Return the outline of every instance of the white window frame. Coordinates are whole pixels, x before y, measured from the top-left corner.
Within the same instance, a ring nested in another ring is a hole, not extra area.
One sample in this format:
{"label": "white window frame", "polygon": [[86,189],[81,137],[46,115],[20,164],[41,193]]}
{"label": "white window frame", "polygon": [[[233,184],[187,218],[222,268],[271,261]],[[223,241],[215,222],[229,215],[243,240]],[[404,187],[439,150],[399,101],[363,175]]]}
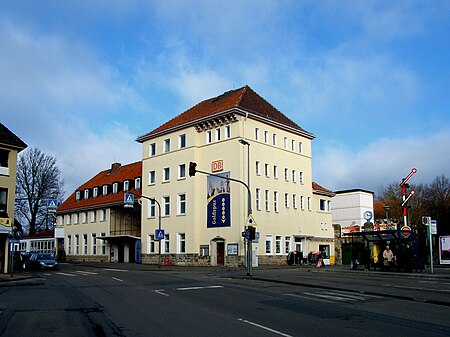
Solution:
{"label": "white window frame", "polygon": [[98,197],[98,187],[94,187],[93,190],[93,197],[96,198]]}
{"label": "white window frame", "polygon": [[284,137],[284,149],[287,149],[288,147],[288,138],[286,137]]}
{"label": "white window frame", "polygon": [[260,130],[259,128],[255,128],[255,140],[258,141],[259,141],[260,137]]}
{"label": "white window frame", "polygon": [[186,134],[180,134],[178,137],[178,148],[181,149],[186,147]]}
{"label": "white window frame", "polygon": [[225,139],[230,139],[231,137],[231,127],[230,125],[226,125],[225,128]]}
{"label": "white window frame", "polygon": [[288,254],[291,250],[292,245],[291,238],[290,236],[286,236],[285,239],[285,254]]}
{"label": "white window frame", "polygon": [[272,145],[275,146],[277,145],[277,134],[273,133],[272,138]]}
{"label": "white window frame", "polygon": [[213,131],[209,130],[206,133],[206,143],[208,144],[212,143],[212,132]]}
{"label": "white window frame", "polygon": [[284,202],[285,208],[290,208],[290,198],[289,193],[284,193],[284,200],[285,198]]}
{"label": "white window frame", "polygon": [[274,167],[274,172],[273,172],[275,180],[276,179],[278,179],[278,166],[276,165],[274,165],[273,169]]}
{"label": "white window frame", "polygon": [[[106,241],[104,239],[100,239],[100,255],[106,255]],[[101,233],[101,237],[105,237],[107,233],[103,232]]]}
{"label": "white window frame", "polygon": [[[177,197],[177,215],[186,215],[187,208],[186,193],[179,193]],[[184,207],[184,212],[183,210]]]}
{"label": "white window frame", "polygon": [[164,237],[163,243],[162,241],[161,244],[163,244],[164,249],[164,253],[170,253],[170,234],[166,233]]}
{"label": "white window frame", "polygon": [[261,211],[261,190],[260,188],[256,188],[255,196],[256,200],[256,207],[257,211]]}
{"label": "white window frame", "polygon": [[311,201],[311,197],[307,197],[307,201],[308,211],[311,211],[312,210],[311,206],[312,208]]}
{"label": "white window frame", "polygon": [[178,179],[185,179],[186,177],[186,164],[179,164],[178,167]]}
{"label": "white window frame", "polygon": [[117,194],[119,192],[119,188],[117,187],[119,187],[117,182],[116,182],[114,183],[113,184],[113,194]]}
{"label": "white window frame", "polygon": [[170,196],[163,196],[162,199],[162,208],[163,216],[166,217],[170,216]]}
{"label": "white window frame", "polygon": [[298,144],[298,151],[299,153],[303,153],[303,143],[300,141]]}
{"label": "white window frame", "polygon": [[156,216],[156,201],[154,200],[148,200],[147,203],[147,218],[155,218]]}
{"label": "white window frame", "polygon": [[273,255],[273,240],[272,235],[266,235],[265,240],[265,255],[269,256],[272,255]]}
{"label": "white window frame", "polygon": [[107,210],[106,209],[102,209],[100,215],[101,213],[100,217],[100,221],[102,222],[106,221],[107,214]]}
{"label": "white window frame", "polygon": [[221,128],[216,128],[215,131],[215,140],[216,142],[221,140]]}
{"label": "white window frame", "polygon": [[130,182],[129,180],[125,180],[123,183],[123,190],[127,192],[130,190]]}
{"label": "white window frame", "polygon": [[102,190],[103,197],[104,195],[105,197],[108,193],[108,185],[103,185]]}
{"label": "white window frame", "polygon": [[268,131],[264,131],[264,143],[268,144],[269,140],[268,141],[269,137],[269,133]]}
{"label": "white window frame", "polygon": [[289,182],[289,172],[288,168],[284,168],[284,177],[286,182]]}
{"label": "white window frame", "polygon": [[149,146],[149,157],[151,157],[156,156],[157,144],[155,143],[151,143]]}
{"label": "white window frame", "polygon": [[180,254],[185,254],[186,252],[186,234],[184,233],[177,233],[177,253]]}
{"label": "white window frame", "polygon": [[94,211],[91,211],[91,219],[90,219],[92,223],[98,222],[97,221],[97,214],[96,210],[92,210]]}
{"label": "white window frame", "polygon": [[274,191],[273,195],[274,201],[273,199],[274,208],[274,212],[279,212],[279,204],[278,191]]}
{"label": "white window frame", "polygon": [[163,183],[171,181],[170,180],[170,167],[167,167],[163,168],[163,181],[162,181]]}
{"label": "white window frame", "polygon": [[89,189],[85,189],[84,192],[84,198],[86,201],[89,197]]}
{"label": "white window frame", "polygon": [[282,236],[278,235],[276,236],[275,237],[275,254],[277,255],[281,255],[283,254],[282,243]]}
{"label": "white window frame", "polygon": [[291,140],[291,149],[294,153],[295,151],[295,142],[296,144],[295,140]]}
{"label": "white window frame", "polygon": [[300,171],[302,172],[299,172],[299,183],[303,185],[304,183],[304,172]]}
{"label": "white window frame", "polygon": [[154,254],[155,252],[156,244],[155,235],[153,234],[148,234],[147,239],[147,254]]}
{"label": "white window frame", "polygon": [[267,163],[265,163],[264,166],[265,173],[265,177],[269,178],[270,176],[270,165]]}
{"label": "white window frame", "polygon": [[164,139],[163,144],[164,142],[164,153],[167,153],[171,151],[171,142],[170,138],[166,138],[168,139]]}
{"label": "white window frame", "polygon": [[270,210],[270,192],[269,190],[265,190],[265,209],[268,213]]}
{"label": "white window frame", "polygon": [[96,254],[97,256],[97,244],[96,233],[91,233],[91,255],[95,256]]}
{"label": "white window frame", "polygon": [[292,196],[292,205],[294,209],[297,209],[298,208],[297,201],[297,196],[298,195],[294,194]]}
{"label": "white window frame", "polygon": [[256,161],[255,163],[255,167],[256,175],[259,176],[261,175],[261,165],[260,161]]}
{"label": "white window frame", "polygon": [[67,235],[67,255],[72,255],[72,235]]}
{"label": "white window frame", "polygon": [[150,171],[149,170],[148,179],[148,185],[155,185],[156,181],[156,171],[154,170]]}
{"label": "white window frame", "polygon": [[304,196],[300,196],[300,206],[301,210],[304,210],[305,209],[304,204]]}
{"label": "white window frame", "polygon": [[76,201],[80,201],[81,197],[81,192],[80,191],[76,191]]}

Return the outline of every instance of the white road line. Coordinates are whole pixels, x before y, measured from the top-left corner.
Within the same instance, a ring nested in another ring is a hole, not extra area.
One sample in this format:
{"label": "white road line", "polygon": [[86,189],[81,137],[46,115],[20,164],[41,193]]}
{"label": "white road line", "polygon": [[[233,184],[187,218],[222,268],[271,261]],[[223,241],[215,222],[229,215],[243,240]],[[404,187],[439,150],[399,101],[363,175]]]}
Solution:
{"label": "white road line", "polygon": [[353,298],[344,297],[340,296],[333,295],[329,295],[318,293],[312,293],[304,292],[304,294],[316,297],[323,298],[340,301],[355,301],[355,299]]}
{"label": "white road line", "polygon": [[123,282],[123,280],[118,278],[113,277],[111,278],[120,282]]}
{"label": "white road line", "polygon": [[169,297],[171,295],[166,294],[164,291],[164,289],[159,289],[161,290],[155,290],[153,291],[157,293],[157,294]]}
{"label": "white road line", "polygon": [[109,271],[113,271],[124,272],[128,272],[128,270],[120,269],[105,269],[103,270]]}
{"label": "white road line", "polygon": [[294,337],[290,335],[273,329],[256,323],[240,318],[238,320],[244,323],[260,328],[278,335],[280,336],[289,337]]}
{"label": "white road line", "polygon": [[286,296],[296,297],[304,299],[317,301],[329,303],[334,303],[333,301],[322,299],[316,298],[312,298],[309,296],[304,296],[297,294],[283,294]]}
{"label": "white road line", "polygon": [[95,272],[83,271],[75,271],[75,273],[83,274],[88,275],[97,275],[99,274]]}
{"label": "white road line", "polygon": [[60,275],[67,276],[76,277],[77,275],[67,273],[58,272],[56,273]]}
{"label": "white road line", "polygon": [[201,286],[193,287],[177,288],[174,290],[180,291],[195,290],[208,289],[223,288],[223,286],[218,285],[214,285],[212,286]]}
{"label": "white road line", "polygon": [[363,300],[373,298],[380,298],[380,296],[365,294],[350,294],[341,292],[337,292],[325,291],[324,294],[334,295],[343,296],[347,298],[352,298],[356,300]]}

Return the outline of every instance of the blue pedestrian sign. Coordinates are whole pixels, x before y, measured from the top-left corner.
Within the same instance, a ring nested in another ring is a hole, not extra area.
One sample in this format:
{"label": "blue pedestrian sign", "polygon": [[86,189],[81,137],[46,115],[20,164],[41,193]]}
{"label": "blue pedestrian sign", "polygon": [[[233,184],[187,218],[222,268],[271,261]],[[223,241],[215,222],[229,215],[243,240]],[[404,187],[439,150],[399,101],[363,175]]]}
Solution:
{"label": "blue pedestrian sign", "polygon": [[156,229],[155,232],[155,239],[158,241],[163,240],[165,235],[164,230],[162,229]]}
{"label": "blue pedestrian sign", "polygon": [[47,208],[49,212],[53,212],[56,211],[56,210],[58,206],[58,201],[55,199],[48,199],[47,202]]}
{"label": "blue pedestrian sign", "polygon": [[129,207],[132,208],[134,205],[134,194],[124,194],[124,201],[125,207]]}

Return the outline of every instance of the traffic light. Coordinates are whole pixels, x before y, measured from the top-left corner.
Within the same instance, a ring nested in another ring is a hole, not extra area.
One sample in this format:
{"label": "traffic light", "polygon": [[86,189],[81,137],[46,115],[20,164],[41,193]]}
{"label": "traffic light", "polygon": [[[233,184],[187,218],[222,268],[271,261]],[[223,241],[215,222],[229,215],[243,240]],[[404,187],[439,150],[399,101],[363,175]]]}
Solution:
{"label": "traffic light", "polygon": [[190,177],[195,176],[196,172],[196,168],[197,164],[194,162],[190,162],[189,165],[189,175]]}
{"label": "traffic light", "polygon": [[252,226],[250,226],[248,227],[249,231],[249,240],[255,240],[256,236],[256,227]]}

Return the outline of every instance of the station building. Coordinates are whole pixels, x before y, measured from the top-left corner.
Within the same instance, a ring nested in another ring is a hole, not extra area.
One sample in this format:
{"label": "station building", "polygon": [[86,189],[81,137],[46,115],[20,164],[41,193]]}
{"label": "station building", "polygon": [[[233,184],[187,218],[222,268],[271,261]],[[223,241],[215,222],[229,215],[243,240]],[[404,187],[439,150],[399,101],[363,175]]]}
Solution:
{"label": "station building", "polygon": [[[228,91],[221,95],[201,102],[136,140],[142,144],[142,195],[146,197],[142,199],[141,231],[142,247],[142,262],[147,263],[157,263],[159,244],[166,260],[179,265],[215,265],[238,266],[244,264],[247,248],[243,233],[247,224],[256,225],[257,241],[252,244],[254,264],[285,264],[287,253],[294,250],[301,251],[305,256],[310,252],[321,252],[327,263],[334,263],[334,236],[330,203],[334,193],[313,182],[312,171],[312,142],[314,135],[308,132],[287,117],[249,87],[245,86],[239,89]],[[192,177],[188,175],[190,162],[196,163],[197,173]],[[160,221],[164,234],[160,241],[155,236]],[[247,204],[249,197],[247,188],[236,179],[250,187],[251,207]],[[162,214],[157,214],[160,205]]]}

